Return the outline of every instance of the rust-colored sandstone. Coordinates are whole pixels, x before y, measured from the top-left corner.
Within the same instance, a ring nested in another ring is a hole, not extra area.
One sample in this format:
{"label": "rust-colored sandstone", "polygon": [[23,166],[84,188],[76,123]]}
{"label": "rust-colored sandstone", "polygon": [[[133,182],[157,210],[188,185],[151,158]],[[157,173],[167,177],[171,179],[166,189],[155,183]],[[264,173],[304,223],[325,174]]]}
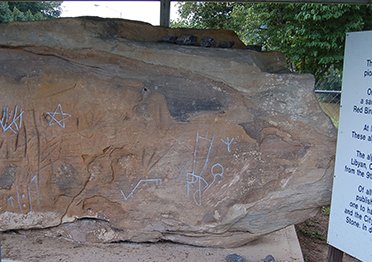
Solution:
{"label": "rust-colored sandstone", "polygon": [[[329,203],[335,146],[336,133],[330,121],[320,108],[312,92],[314,81],[311,75],[290,74],[286,71],[283,57],[277,53],[261,53],[243,49],[243,44],[230,32],[173,30],[130,21],[92,18],[76,18],[27,23],[0,24],[0,104],[3,108],[0,125],[0,230],[45,228],[78,241],[150,241],[167,240],[195,245],[228,247],[242,245],[262,235],[302,221],[316,213],[319,206]],[[218,43],[235,43],[230,49],[187,46],[158,42],[165,37],[191,34],[197,37],[196,46],[204,36],[212,38]]]}

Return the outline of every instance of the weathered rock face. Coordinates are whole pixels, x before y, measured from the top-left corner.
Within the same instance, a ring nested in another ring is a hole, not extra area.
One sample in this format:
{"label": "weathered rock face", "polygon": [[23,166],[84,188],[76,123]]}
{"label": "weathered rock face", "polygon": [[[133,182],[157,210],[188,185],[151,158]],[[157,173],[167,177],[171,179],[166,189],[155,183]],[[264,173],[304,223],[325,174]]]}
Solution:
{"label": "weathered rock face", "polygon": [[[312,93],[313,79],[310,75],[286,74],[283,59],[278,53],[261,53],[240,49],[201,48],[155,42],[165,36],[181,34],[181,32],[128,21],[82,18],[0,25],[0,78],[2,110],[0,148],[0,230],[58,227],[50,231],[68,235],[77,241],[149,241],[166,240],[205,246],[235,246],[244,244],[259,236],[302,221],[317,212],[317,207],[329,203],[335,144],[335,131],[330,121],[320,109]],[[202,31],[202,35],[222,41],[238,42],[220,32]]]}

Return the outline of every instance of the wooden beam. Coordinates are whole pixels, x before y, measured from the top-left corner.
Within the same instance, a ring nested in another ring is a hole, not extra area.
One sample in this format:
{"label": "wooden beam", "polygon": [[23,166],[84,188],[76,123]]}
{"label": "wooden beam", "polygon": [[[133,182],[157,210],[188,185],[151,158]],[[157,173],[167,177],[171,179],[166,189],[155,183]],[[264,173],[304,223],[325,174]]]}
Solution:
{"label": "wooden beam", "polygon": [[[335,4],[339,3],[340,4],[372,4],[372,0],[169,0],[170,2],[174,1],[181,2],[237,2],[258,3],[312,3]],[[130,1],[139,2],[154,1],[158,1],[162,2],[164,0],[111,0],[109,1],[118,2],[123,2]],[[17,2],[33,2],[33,0],[17,0]],[[58,0],[51,0],[51,2],[56,2],[60,0]],[[100,1],[102,0],[88,0],[90,1]],[[76,1],[74,0],[66,0],[69,1]]]}
{"label": "wooden beam", "polygon": [[344,252],[330,245],[329,246],[328,251],[327,262],[342,262],[343,258],[343,256]]}
{"label": "wooden beam", "polygon": [[[227,0],[229,1],[223,0],[198,0],[196,1],[205,2],[225,2],[256,3],[309,3],[328,4],[372,4],[372,0]],[[170,1],[190,2],[194,2],[197,0],[172,0]]]}
{"label": "wooden beam", "polygon": [[172,0],[160,0],[160,26],[167,27],[169,27],[170,23],[170,1]]}

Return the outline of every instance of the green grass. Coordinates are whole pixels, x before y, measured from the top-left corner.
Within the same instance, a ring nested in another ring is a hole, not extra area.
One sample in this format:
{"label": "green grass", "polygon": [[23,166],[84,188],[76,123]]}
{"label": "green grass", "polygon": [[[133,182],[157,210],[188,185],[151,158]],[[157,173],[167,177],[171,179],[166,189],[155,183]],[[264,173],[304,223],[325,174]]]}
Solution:
{"label": "green grass", "polygon": [[300,232],[305,236],[313,239],[317,239],[322,241],[326,241],[326,236],[324,236],[320,231],[313,229],[315,230],[309,229],[300,229]]}
{"label": "green grass", "polygon": [[321,214],[325,216],[329,216],[330,214],[330,206],[325,206],[321,208]]}

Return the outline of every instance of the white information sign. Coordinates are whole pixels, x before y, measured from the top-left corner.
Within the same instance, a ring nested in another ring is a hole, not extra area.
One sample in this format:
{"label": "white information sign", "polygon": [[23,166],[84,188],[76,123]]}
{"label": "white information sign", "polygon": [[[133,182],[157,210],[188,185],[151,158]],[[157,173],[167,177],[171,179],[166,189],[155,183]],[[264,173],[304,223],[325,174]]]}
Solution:
{"label": "white information sign", "polygon": [[333,246],[363,261],[372,261],[372,31],[364,31],[366,32],[347,33],[346,38],[342,93],[335,170],[328,237],[328,243]]}

